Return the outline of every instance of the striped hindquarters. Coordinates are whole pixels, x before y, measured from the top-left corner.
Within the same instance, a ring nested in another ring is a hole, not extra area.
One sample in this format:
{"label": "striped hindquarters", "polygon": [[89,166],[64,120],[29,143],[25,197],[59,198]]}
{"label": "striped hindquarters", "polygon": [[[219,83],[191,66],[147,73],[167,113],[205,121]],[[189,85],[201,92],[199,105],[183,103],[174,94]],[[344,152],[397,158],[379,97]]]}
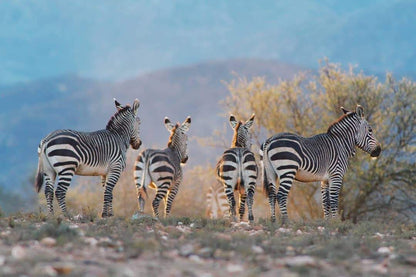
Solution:
{"label": "striped hindquarters", "polygon": [[229,193],[229,191],[245,189],[247,190],[249,186],[255,186],[257,177],[257,167],[254,155],[252,152],[245,148],[231,148],[225,151],[217,165],[217,175],[219,179],[226,187],[226,193]]}
{"label": "striped hindquarters", "polygon": [[223,184],[218,181],[210,186],[208,191],[206,195],[206,214],[208,218],[214,219],[225,218],[229,218],[229,209],[227,197],[225,193]]}

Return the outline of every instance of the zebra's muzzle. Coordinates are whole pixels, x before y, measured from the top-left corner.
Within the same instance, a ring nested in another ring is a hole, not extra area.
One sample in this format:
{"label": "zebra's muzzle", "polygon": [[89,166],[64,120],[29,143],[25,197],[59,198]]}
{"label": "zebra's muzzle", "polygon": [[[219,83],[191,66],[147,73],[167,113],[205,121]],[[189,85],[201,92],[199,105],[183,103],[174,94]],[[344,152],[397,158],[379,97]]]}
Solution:
{"label": "zebra's muzzle", "polygon": [[132,148],[136,150],[139,149],[142,143],[140,140],[139,142],[137,142],[131,143]]}
{"label": "zebra's muzzle", "polygon": [[378,157],[380,155],[381,151],[381,147],[382,146],[378,145],[377,146],[370,154],[371,157]]}

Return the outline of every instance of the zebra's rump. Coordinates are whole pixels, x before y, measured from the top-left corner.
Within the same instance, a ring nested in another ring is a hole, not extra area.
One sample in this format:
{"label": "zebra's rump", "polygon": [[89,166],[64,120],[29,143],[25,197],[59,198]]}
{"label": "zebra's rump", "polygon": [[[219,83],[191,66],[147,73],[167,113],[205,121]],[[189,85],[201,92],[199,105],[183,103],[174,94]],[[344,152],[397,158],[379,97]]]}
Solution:
{"label": "zebra's rump", "polygon": [[226,150],[217,164],[217,175],[220,180],[225,183],[234,184],[234,189],[240,189],[244,188],[244,185],[249,185],[243,182],[252,182],[256,180],[257,176],[257,167],[254,155],[252,152],[245,148],[231,148]]}
{"label": "zebra's rump", "polygon": [[155,182],[165,181],[170,182],[177,178],[177,176],[180,172],[180,164],[179,159],[177,162],[178,166],[175,166],[175,163],[172,158],[167,151],[161,150],[147,149],[141,153],[138,157],[136,161],[135,168],[135,178],[138,179],[145,180],[144,187],[152,183],[150,182],[157,183]]}

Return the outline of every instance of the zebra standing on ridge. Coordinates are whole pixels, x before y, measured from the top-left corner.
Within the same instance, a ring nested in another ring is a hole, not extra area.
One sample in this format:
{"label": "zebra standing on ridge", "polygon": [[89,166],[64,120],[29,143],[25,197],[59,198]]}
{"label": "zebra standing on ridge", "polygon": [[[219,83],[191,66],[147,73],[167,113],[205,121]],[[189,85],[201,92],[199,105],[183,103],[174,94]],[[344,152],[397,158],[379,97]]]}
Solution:
{"label": "zebra standing on ridge", "polygon": [[[305,182],[321,181],[322,204],[325,218],[338,216],[338,199],[344,175],[348,166],[348,159],[355,155],[355,146],[368,153],[373,157],[378,157],[381,151],[380,145],[372,133],[372,129],[364,117],[364,110],[358,104],[354,113],[341,108],[344,114],[336,122],[329,126],[327,133],[319,134],[309,138],[305,138],[292,133],[282,133],[272,136],[263,143],[260,153],[262,157],[263,177],[263,183],[264,191],[268,196],[271,209],[271,219],[275,222],[275,202],[278,202],[283,224],[288,220],[286,204],[288,194],[294,180]],[[279,177],[279,186],[277,191],[276,182]]]}
{"label": "zebra standing on ridge", "polygon": [[231,148],[227,149],[223,154],[217,164],[216,168],[218,180],[222,182],[228,199],[230,211],[233,220],[236,220],[236,204],[234,196],[234,191],[239,190],[239,207],[240,221],[243,218],[245,210],[245,203],[247,198],[248,214],[248,218],[251,223],[254,219],[252,211],[253,200],[258,172],[254,155],[249,149],[251,145],[249,139],[249,129],[252,127],[255,115],[253,114],[245,123],[236,121],[235,117],[232,114],[229,119],[231,127],[233,128],[234,132]]}
{"label": "zebra standing on ridge", "polygon": [[206,216],[211,219],[228,218],[230,217],[229,210],[229,206],[227,197],[224,190],[224,186],[222,182],[218,180],[218,181],[210,186],[208,191],[206,195]]}
{"label": "zebra standing on ridge", "polygon": [[137,159],[135,164],[134,177],[137,189],[139,213],[144,213],[145,195],[147,198],[147,187],[155,188],[157,192],[152,203],[153,213],[155,217],[159,217],[159,208],[160,200],[164,199],[165,207],[165,217],[169,215],[173,202],[183,178],[182,173],[181,164],[185,164],[188,158],[187,149],[187,131],[190,129],[191,119],[189,115],[182,124],[177,123],[176,125],[172,124],[166,116],[164,122],[167,129],[170,133],[168,147],[162,150],[147,149],[140,154]]}
{"label": "zebra standing on ridge", "polygon": [[112,191],[126,165],[126,152],[130,144],[133,149],[137,149],[141,146],[141,141],[139,137],[139,128],[140,122],[137,116],[140,101],[136,99],[131,107],[128,105],[124,107],[114,99],[117,111],[112,117],[107,124],[106,129],[93,132],[80,132],[72,130],[57,130],[51,133],[41,141],[38,149],[39,159],[35,185],[38,193],[45,182],[45,194],[49,213],[53,215],[54,182],[58,178],[58,182],[55,194],[59,205],[63,213],[67,215],[65,199],[67,190],[74,175],[93,176],[101,176],[101,182],[105,188],[102,217],[113,216],[112,203],[113,196]]}

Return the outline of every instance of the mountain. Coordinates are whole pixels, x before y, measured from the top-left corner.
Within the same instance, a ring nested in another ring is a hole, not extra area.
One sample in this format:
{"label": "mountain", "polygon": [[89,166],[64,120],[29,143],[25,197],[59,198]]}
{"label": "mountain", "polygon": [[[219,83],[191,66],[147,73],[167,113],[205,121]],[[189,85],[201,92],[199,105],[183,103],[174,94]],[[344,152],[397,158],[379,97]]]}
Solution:
{"label": "mountain", "polygon": [[209,137],[214,130],[222,128],[227,121],[226,113],[218,103],[228,95],[227,89],[223,82],[228,82],[236,78],[235,74],[249,78],[256,76],[264,76],[272,84],[280,78],[286,79],[305,69],[296,66],[273,61],[246,59],[209,62],[164,70],[141,75],[136,78],[116,83],[96,81],[75,76],[64,76],[0,88],[0,146],[1,150],[0,161],[0,184],[8,188],[13,188],[33,175],[37,165],[37,147],[40,140],[53,130],[66,128],[87,131],[103,129],[115,110],[113,97],[123,104],[131,104],[136,97],[140,100],[139,116],[141,120],[141,137],[145,148],[166,147],[168,136],[162,121],[166,115],[173,121],[183,121],[189,114],[192,118],[189,146],[190,165],[213,163],[222,150],[199,146],[194,137]]}

